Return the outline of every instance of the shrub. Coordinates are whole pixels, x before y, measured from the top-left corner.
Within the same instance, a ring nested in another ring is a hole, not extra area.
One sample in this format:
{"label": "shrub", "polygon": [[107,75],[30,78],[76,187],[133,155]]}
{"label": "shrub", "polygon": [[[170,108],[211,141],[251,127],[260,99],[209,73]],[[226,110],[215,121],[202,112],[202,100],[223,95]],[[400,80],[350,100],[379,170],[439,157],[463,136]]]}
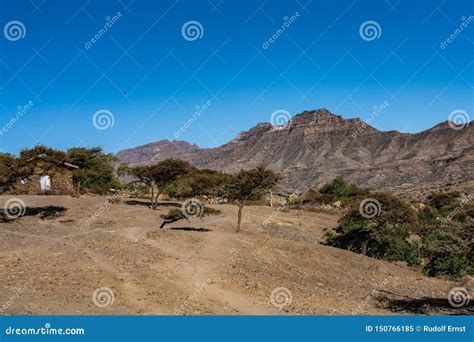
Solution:
{"label": "shrub", "polygon": [[318,190],[322,194],[327,194],[334,195],[339,198],[344,197],[349,197],[368,194],[369,191],[367,189],[361,188],[344,180],[343,177],[338,176],[332,181],[326,184]]}
{"label": "shrub", "polygon": [[423,270],[427,275],[432,276],[444,275],[453,278],[457,278],[467,273],[472,273],[473,269],[473,259],[468,257],[472,254],[472,241],[470,246],[463,240],[451,232],[446,230],[437,229],[430,234],[423,237],[421,250],[423,258],[425,259]]}
{"label": "shrub", "polygon": [[[386,194],[381,193],[370,195],[380,203],[380,212],[372,218],[367,218],[361,215],[355,197],[351,206],[351,210],[339,220],[339,227],[334,231],[326,232],[326,240],[329,245],[346,249],[369,256],[390,261],[403,261],[412,266],[420,265],[424,273],[430,276],[444,276],[458,279],[461,275],[474,273],[474,228],[471,222],[470,209],[467,205],[460,216],[466,223],[448,220],[440,221],[438,210],[430,206],[425,206],[416,213],[415,209],[399,198]],[[432,197],[431,204],[443,209],[452,207],[454,195]],[[415,232],[421,237],[420,241],[410,241],[409,236]]]}
{"label": "shrub", "polygon": [[446,216],[460,204],[459,200],[460,194],[457,192],[448,192],[446,193],[442,192],[438,192],[432,194],[427,197],[428,204],[436,209],[441,215]]}

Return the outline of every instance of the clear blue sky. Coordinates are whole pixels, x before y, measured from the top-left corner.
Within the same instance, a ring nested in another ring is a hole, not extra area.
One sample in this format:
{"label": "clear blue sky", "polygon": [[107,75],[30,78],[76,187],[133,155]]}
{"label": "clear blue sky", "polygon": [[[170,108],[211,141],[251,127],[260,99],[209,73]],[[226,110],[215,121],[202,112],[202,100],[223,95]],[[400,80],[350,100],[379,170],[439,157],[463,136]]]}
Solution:
{"label": "clear blue sky", "polygon": [[[374,1],[319,0],[279,1],[221,0],[167,1],[137,0],[0,0],[1,27],[12,21],[19,21],[26,27],[24,37],[0,35],[0,128],[15,117],[18,106],[33,101],[33,106],[0,136],[0,151],[15,153],[39,143],[62,149],[74,146],[103,146],[106,151],[112,152],[163,139],[173,139],[173,135],[193,114],[196,105],[211,104],[179,138],[206,148],[221,145],[259,122],[269,121],[274,110],[285,109],[293,115],[302,111],[324,107],[344,117],[370,117],[374,107],[387,101],[389,105],[371,124],[380,130],[421,131],[447,119],[450,112],[459,108],[473,114],[474,56],[474,20],[467,24],[460,33],[454,33],[474,11],[472,0],[402,0]],[[103,109],[111,111],[115,121],[112,128],[97,130],[92,123],[93,113]],[[198,21],[204,30],[201,38],[190,42],[182,36],[182,25],[191,20]],[[362,40],[359,28],[365,21],[375,21],[380,28],[378,39]],[[106,25],[106,18],[118,13],[122,14],[88,50],[84,45]],[[296,16],[284,32],[277,33],[287,17]],[[261,46],[275,33],[276,40],[265,49]],[[455,39],[443,49],[440,45],[453,34]]]}

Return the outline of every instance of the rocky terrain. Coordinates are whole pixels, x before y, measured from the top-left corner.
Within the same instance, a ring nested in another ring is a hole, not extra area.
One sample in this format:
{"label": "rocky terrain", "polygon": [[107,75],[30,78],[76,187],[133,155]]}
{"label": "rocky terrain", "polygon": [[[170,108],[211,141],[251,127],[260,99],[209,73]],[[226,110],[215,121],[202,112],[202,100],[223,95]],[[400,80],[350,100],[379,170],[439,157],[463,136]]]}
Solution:
{"label": "rocky terrain", "polygon": [[[162,204],[157,211],[124,198],[121,203],[107,204],[106,197],[84,196],[77,198],[65,196],[20,196],[31,212],[35,208],[65,208],[60,214],[45,218],[29,214],[8,223],[0,223],[0,315],[173,315],[177,314],[270,315],[304,314],[331,315],[448,314],[473,314],[472,304],[457,308],[449,306],[448,294],[454,287],[462,287],[473,293],[473,278],[466,277],[457,281],[427,277],[405,265],[386,262],[322,244],[324,231],[337,225],[337,215],[296,210],[280,211],[264,206],[245,207],[241,233],[234,233],[238,207],[226,204],[212,206],[222,211],[220,215],[176,222],[160,230],[161,216],[170,209]],[[1,207],[10,197],[0,196]],[[264,226],[270,217],[271,224]]]}
{"label": "rocky terrain", "polygon": [[412,134],[395,131],[379,131],[359,119],[345,119],[324,109],[308,111],[295,115],[287,126],[277,128],[269,123],[260,123],[248,131],[242,132],[233,140],[217,148],[201,148],[183,141],[161,141],[118,152],[117,157],[122,161],[131,165],[149,164],[170,157],[186,160],[198,167],[230,171],[253,167],[263,164],[285,176],[280,189],[287,191],[302,191],[309,187],[319,186],[339,175],[343,176],[358,185],[382,190],[411,191],[422,188],[431,190],[448,186],[465,188],[471,187],[474,179],[474,133],[472,124],[462,129],[457,130],[450,127],[447,121],[423,132]]}

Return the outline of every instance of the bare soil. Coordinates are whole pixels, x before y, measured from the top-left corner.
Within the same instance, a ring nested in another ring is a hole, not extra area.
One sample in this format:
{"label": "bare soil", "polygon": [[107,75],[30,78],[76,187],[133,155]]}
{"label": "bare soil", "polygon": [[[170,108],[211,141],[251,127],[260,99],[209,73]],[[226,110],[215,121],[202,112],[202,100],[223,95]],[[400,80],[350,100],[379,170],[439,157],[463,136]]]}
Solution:
{"label": "bare soil", "polygon": [[[457,309],[451,307],[446,300],[450,288],[462,286],[473,293],[474,285],[470,277],[457,282],[426,277],[416,270],[323,245],[324,230],[336,227],[337,215],[292,210],[281,212],[269,207],[253,206],[244,209],[241,233],[234,233],[238,208],[231,205],[215,205],[211,206],[222,211],[220,215],[173,223],[160,230],[161,216],[171,207],[161,206],[156,211],[139,204],[106,204],[106,197],[19,196],[29,208],[52,206],[68,208],[59,215],[27,215],[10,222],[0,223],[0,314],[27,315],[119,315],[228,314],[251,315],[312,314],[324,315],[369,314],[472,314],[472,305]],[[93,293],[100,288],[110,288],[115,300],[103,308],[94,304]],[[272,291],[285,287],[283,297],[272,297]],[[10,197],[3,196],[0,200],[1,208]],[[87,220],[94,216],[90,226]],[[275,301],[285,305],[275,306]]]}

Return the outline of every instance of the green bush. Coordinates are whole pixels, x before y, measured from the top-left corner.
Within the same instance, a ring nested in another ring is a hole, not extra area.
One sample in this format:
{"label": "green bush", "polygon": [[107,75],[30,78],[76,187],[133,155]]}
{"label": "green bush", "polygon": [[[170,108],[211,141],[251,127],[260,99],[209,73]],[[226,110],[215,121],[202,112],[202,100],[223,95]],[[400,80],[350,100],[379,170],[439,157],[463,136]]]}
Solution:
{"label": "green bush", "polygon": [[[335,230],[326,232],[326,244],[336,247],[346,249],[372,257],[392,261],[403,261],[412,266],[420,266],[423,272],[430,276],[443,276],[456,279],[466,274],[474,274],[474,248],[473,233],[474,229],[468,207],[464,208],[469,212],[461,215],[466,223],[448,220],[441,221],[439,212],[435,207],[427,206],[418,211],[399,198],[383,193],[369,195],[373,200],[379,201],[379,209],[378,214],[370,218],[364,217],[359,210],[360,198],[354,197],[349,212],[339,220],[339,225]],[[442,201],[439,197],[430,203],[442,209],[449,207],[453,204],[452,200],[447,201],[444,195]],[[420,237],[420,241],[415,241],[409,237],[416,234]]]}
{"label": "green bush", "polygon": [[458,278],[467,273],[472,273],[473,259],[469,259],[469,255],[472,255],[472,242],[470,246],[458,236],[447,230],[437,229],[435,231],[427,235],[422,238],[422,246],[421,251],[424,262],[423,272],[430,276],[436,276],[443,275],[452,278]]}
{"label": "green bush", "polygon": [[321,194],[334,195],[339,198],[356,196],[368,194],[368,190],[359,187],[344,180],[344,177],[338,176],[332,181],[326,184],[318,190]]}
{"label": "green bush", "polygon": [[439,217],[439,215],[438,211],[434,208],[430,206],[425,206],[425,207],[418,211],[418,220],[423,224],[430,224]]}
{"label": "green bush", "polygon": [[450,214],[454,210],[458,207],[460,203],[459,199],[460,195],[458,192],[448,192],[446,193],[442,192],[438,192],[432,194],[427,197],[428,204],[437,210],[442,216],[446,216]]}

